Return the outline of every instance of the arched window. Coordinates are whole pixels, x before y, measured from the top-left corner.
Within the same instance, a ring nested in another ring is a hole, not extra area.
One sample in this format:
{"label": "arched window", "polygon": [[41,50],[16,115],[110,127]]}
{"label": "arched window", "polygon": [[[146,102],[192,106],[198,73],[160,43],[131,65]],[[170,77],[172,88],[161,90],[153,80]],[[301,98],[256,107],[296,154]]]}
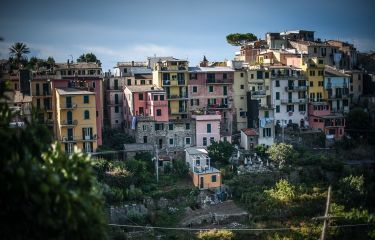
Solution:
{"label": "arched window", "polygon": [[84,119],[89,119],[90,117],[90,115],[89,110],[85,110],[84,113]]}

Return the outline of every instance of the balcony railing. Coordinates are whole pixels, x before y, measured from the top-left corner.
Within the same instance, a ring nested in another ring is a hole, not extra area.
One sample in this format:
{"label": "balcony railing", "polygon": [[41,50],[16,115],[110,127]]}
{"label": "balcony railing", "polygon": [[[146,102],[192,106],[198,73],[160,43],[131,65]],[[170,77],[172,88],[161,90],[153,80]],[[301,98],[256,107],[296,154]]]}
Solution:
{"label": "balcony railing", "polygon": [[263,105],[259,105],[259,109],[262,110],[267,110],[274,109],[274,105],[268,104],[269,105],[265,104]]}
{"label": "balcony railing", "polygon": [[210,104],[206,107],[209,109],[224,109],[229,108],[229,105],[227,104]]}
{"label": "balcony railing", "polygon": [[225,79],[206,79],[206,83],[209,84],[229,84],[233,83],[233,79],[232,78],[229,78]]}
{"label": "balcony railing", "polygon": [[78,121],[76,120],[64,120],[61,122],[61,126],[76,126],[78,123]]}
{"label": "balcony railing", "polygon": [[68,142],[85,141],[96,141],[97,139],[97,135],[95,134],[96,135],[84,136],[63,136],[61,139],[62,142]]}
{"label": "balcony railing", "polygon": [[171,95],[167,98],[170,99],[183,99],[188,98],[188,94],[181,94],[179,95]]}
{"label": "balcony railing", "polygon": [[281,103],[284,104],[303,104],[307,103],[307,99],[281,99]]}
{"label": "balcony railing", "polygon": [[255,98],[263,97],[266,96],[266,92],[265,90],[262,90],[258,91],[251,91],[251,96]]}
{"label": "balcony railing", "polygon": [[285,86],[285,91],[306,91],[307,89],[307,87],[305,86],[287,86],[286,88]]}
{"label": "balcony railing", "polygon": [[62,105],[61,104],[60,109],[72,109],[77,108],[77,104],[70,103],[72,104],[68,104]]}
{"label": "balcony railing", "polygon": [[306,76],[302,75],[297,75],[281,74],[271,74],[271,78],[274,79],[301,79],[301,80],[304,79],[304,80],[307,79]]}

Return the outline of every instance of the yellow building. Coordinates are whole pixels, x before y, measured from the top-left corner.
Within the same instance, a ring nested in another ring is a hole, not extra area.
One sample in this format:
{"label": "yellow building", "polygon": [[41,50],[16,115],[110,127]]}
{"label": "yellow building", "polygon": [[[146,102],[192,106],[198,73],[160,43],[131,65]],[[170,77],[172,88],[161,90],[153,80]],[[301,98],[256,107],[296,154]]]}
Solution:
{"label": "yellow building", "polygon": [[74,145],[85,152],[95,152],[97,147],[96,107],[95,94],[96,93],[83,90],[68,88],[55,88],[56,104],[56,108],[57,140],[62,143],[62,149],[69,153],[73,151]]}
{"label": "yellow building", "polygon": [[321,102],[325,99],[327,99],[327,93],[324,88],[324,70],[325,66],[324,59],[322,58],[315,57],[307,60],[302,63],[302,69],[306,74],[308,82],[308,87],[309,85],[308,91],[309,101],[312,102]]}
{"label": "yellow building", "polygon": [[170,119],[178,119],[187,118],[189,110],[188,107],[188,66],[188,61],[184,60],[174,59],[159,61],[154,65],[153,70],[153,84],[154,84],[165,89],[167,96]]}
{"label": "yellow building", "polygon": [[30,82],[30,91],[32,98],[32,105],[37,109],[38,113],[38,121],[45,124],[52,130],[54,122],[53,117],[53,107],[52,102],[51,83],[51,79],[55,76],[51,75],[40,75],[34,72]]}

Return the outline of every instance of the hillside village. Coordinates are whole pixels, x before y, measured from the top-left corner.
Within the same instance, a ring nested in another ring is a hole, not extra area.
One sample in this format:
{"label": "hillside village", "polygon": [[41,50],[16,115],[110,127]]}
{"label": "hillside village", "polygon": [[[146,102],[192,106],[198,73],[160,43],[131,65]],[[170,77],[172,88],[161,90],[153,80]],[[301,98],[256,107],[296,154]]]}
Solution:
{"label": "hillside village", "polygon": [[[354,165],[364,159],[372,167],[374,152],[370,144],[374,144],[375,96],[374,53],[360,53],[353,44],[336,40],[322,40],[315,37],[315,32],[307,29],[281,32],[268,32],[263,38],[241,44],[231,60],[213,61],[204,55],[198,66],[192,66],[188,60],[173,56],[153,56],[143,60],[124,59],[107,72],[103,71],[100,60],[79,59],[58,63],[52,62],[43,66],[14,65],[9,60],[1,60],[2,78],[10,84],[6,102],[14,114],[10,123],[12,129],[22,128],[35,118],[37,123],[46,127],[66,155],[74,155],[78,149],[90,156],[107,205],[106,213],[111,222],[127,225],[177,226],[185,228],[235,228],[261,226],[266,223],[280,228],[284,223],[271,220],[275,215],[282,219],[298,215],[297,211],[304,211],[301,216],[310,218],[323,213],[327,182],[338,184],[347,173],[361,173],[362,169],[347,169],[344,165]],[[124,231],[114,230],[113,234],[126,234],[127,239],[166,237],[168,233],[155,230],[151,232],[128,229]],[[368,118],[362,129],[353,111],[362,111]],[[294,192],[284,200],[279,194],[282,187]],[[319,236],[316,226],[312,232],[298,232],[299,236]],[[280,200],[277,204],[261,198],[266,194]],[[303,210],[304,201],[308,202],[311,211]],[[336,232],[336,240],[346,234]],[[250,236],[238,234],[239,238],[245,239]],[[291,220],[288,227],[296,223]],[[184,237],[174,232],[178,238]],[[283,208],[284,202],[289,208]]]}

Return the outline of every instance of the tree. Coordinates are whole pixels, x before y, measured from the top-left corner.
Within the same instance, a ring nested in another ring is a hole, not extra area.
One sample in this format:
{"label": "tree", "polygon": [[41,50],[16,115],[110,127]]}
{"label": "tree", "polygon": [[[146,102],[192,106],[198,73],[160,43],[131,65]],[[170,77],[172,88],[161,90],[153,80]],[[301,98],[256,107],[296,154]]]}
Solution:
{"label": "tree", "polygon": [[208,152],[210,157],[215,161],[217,161],[221,163],[226,164],[229,162],[229,158],[230,158],[234,150],[234,146],[230,143],[226,141],[218,141],[220,142],[213,141],[209,147],[208,148]]}
{"label": "tree", "polygon": [[9,49],[10,53],[10,56],[14,59],[15,63],[19,64],[21,61],[21,60],[25,59],[25,55],[29,53],[30,53],[30,51],[26,44],[20,42],[16,42],[16,43],[12,45]]}
{"label": "tree", "polygon": [[197,238],[199,239],[206,240],[229,240],[234,239],[234,233],[228,230],[220,230],[212,229],[214,230],[205,231],[201,231],[197,234]]}
{"label": "tree", "polygon": [[278,164],[280,168],[284,166],[287,162],[291,161],[294,157],[296,152],[295,151],[293,148],[293,146],[288,144],[282,143],[278,143],[280,144],[275,144],[270,147],[267,151],[268,154],[270,159]]}
{"label": "tree", "polygon": [[87,54],[82,54],[77,60],[77,62],[91,62],[101,64],[100,61],[101,60],[98,60],[95,54],[91,53],[85,53]]}
{"label": "tree", "polygon": [[245,44],[250,42],[258,40],[257,39],[257,37],[252,33],[234,33],[226,36],[226,39],[228,43],[234,46],[240,46],[245,45]]}
{"label": "tree", "polygon": [[59,144],[51,145],[52,139],[47,128],[33,121],[26,123],[24,128],[10,128],[9,125],[12,114],[5,102],[0,101],[0,149],[0,200],[0,219],[6,219],[0,227],[0,239],[105,239],[105,223],[102,208],[103,208],[101,196],[98,192],[95,178],[92,171],[90,158],[85,154],[77,150],[71,155],[67,155],[62,152]]}
{"label": "tree", "polygon": [[286,180],[285,179],[281,179],[276,183],[275,187],[269,190],[266,190],[267,193],[273,198],[278,200],[282,202],[288,202],[293,201],[296,195],[295,191],[295,187]]}
{"label": "tree", "polygon": [[352,137],[356,139],[367,134],[367,130],[371,127],[371,122],[368,113],[363,110],[363,109],[359,108],[355,108],[349,112],[346,118],[346,132]]}

